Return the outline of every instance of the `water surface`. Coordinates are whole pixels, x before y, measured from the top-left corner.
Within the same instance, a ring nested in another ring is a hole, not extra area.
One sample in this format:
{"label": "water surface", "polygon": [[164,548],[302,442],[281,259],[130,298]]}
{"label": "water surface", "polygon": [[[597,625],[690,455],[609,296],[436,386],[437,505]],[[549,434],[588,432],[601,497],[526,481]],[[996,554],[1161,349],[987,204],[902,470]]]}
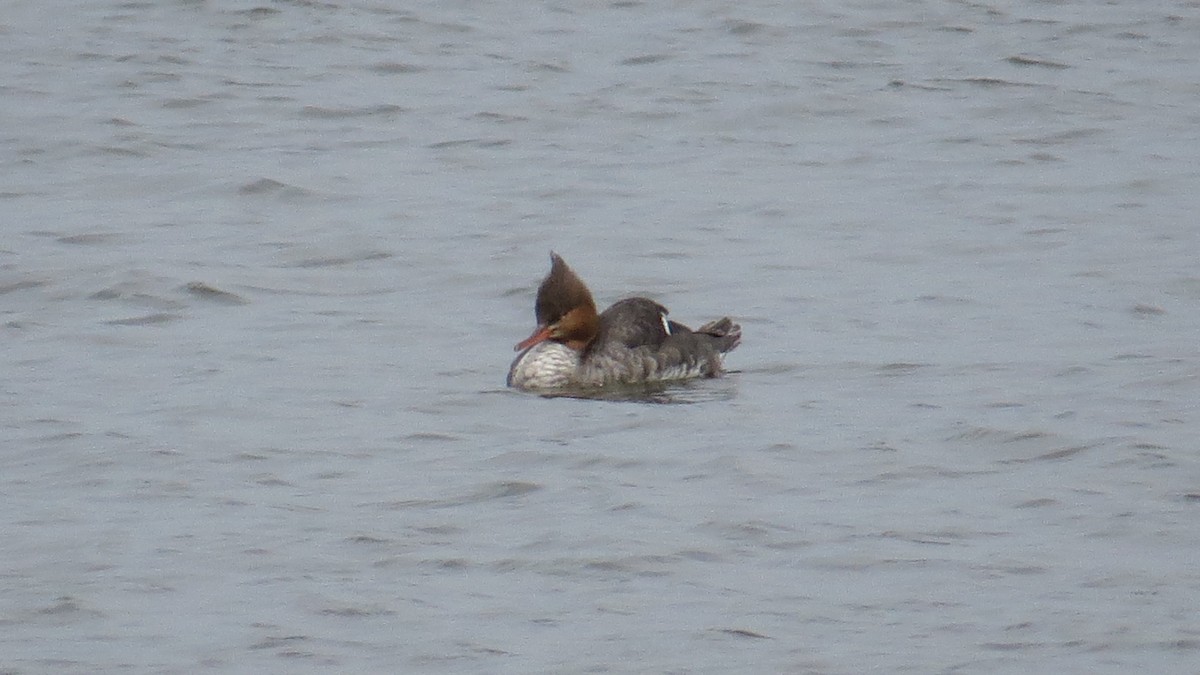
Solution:
{"label": "water surface", "polygon": [[[1189,672],[1200,657],[1200,540],[1198,239],[1200,16],[1194,3],[659,3],[181,2],[11,3],[0,20],[4,239],[0,246],[2,368],[0,671],[33,672]],[[660,401],[543,398],[503,388],[512,345],[531,330],[533,296],[551,248],[564,255],[604,305],[629,294],[649,295],[690,326],[730,313],[745,329],[728,377],[669,390]]]}

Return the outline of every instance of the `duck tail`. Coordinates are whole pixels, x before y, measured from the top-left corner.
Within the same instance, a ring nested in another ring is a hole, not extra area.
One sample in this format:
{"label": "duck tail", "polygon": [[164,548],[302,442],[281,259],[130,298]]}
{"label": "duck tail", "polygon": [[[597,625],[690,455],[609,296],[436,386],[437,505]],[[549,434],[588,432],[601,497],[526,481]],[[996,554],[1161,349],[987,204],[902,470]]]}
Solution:
{"label": "duck tail", "polygon": [[695,332],[701,334],[705,334],[712,337],[714,346],[719,352],[724,353],[731,351],[739,345],[741,340],[741,325],[734,323],[728,316],[723,318],[707,323],[698,328]]}

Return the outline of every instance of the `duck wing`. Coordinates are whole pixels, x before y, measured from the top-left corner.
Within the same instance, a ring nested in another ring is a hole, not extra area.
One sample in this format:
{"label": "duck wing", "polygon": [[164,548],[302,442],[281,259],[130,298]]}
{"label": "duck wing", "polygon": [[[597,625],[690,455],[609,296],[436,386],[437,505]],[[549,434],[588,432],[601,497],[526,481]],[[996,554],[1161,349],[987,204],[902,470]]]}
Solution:
{"label": "duck wing", "polygon": [[727,317],[705,324],[695,331],[682,324],[666,319],[667,309],[658,303],[645,298],[630,298],[617,302],[600,315],[600,327],[596,338],[589,347],[585,361],[604,373],[603,379],[629,382],[673,380],[695,377],[714,377],[722,372],[721,355],[740,344],[741,328]]}

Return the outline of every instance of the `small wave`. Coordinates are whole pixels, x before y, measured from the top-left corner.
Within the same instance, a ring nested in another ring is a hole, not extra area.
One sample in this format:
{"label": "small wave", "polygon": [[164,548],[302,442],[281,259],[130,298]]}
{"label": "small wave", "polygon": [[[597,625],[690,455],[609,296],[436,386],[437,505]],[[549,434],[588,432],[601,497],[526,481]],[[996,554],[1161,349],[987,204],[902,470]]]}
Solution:
{"label": "small wave", "polygon": [[0,296],[8,293],[36,288],[46,285],[46,281],[32,280],[24,280],[5,284],[0,284]]}
{"label": "small wave", "polygon": [[391,258],[393,254],[383,251],[365,251],[354,254],[339,256],[322,256],[306,258],[282,265],[283,267],[296,268],[318,268],[343,266],[368,261],[385,260]]}
{"label": "small wave", "polygon": [[391,103],[371,106],[359,107],[330,107],[310,105],[304,106],[300,112],[303,117],[319,119],[342,119],[381,116],[389,116],[401,114],[409,111],[405,108]]}
{"label": "small wave", "polygon": [[153,325],[165,323],[178,319],[179,315],[168,313],[155,313],[138,317],[133,317],[122,319],[116,319],[104,322],[109,325],[126,326],[136,326]]}
{"label": "small wave", "polygon": [[239,186],[237,190],[239,194],[248,196],[269,195],[296,196],[305,196],[311,194],[308,190],[268,178],[261,178]]}
{"label": "small wave", "polygon": [[113,241],[117,236],[112,233],[87,233],[83,234],[63,236],[56,238],[57,243],[76,245],[92,245],[106,243]]}
{"label": "small wave", "polygon": [[471,491],[457,496],[438,498],[414,499],[391,502],[388,506],[395,508],[446,508],[474,504],[501,499],[519,497],[543,489],[540,484],[523,481],[501,481],[482,485]]}
{"label": "small wave", "polygon": [[1020,66],[1032,66],[1053,69],[1066,69],[1070,67],[1066,64],[1043,59],[1015,55],[1004,59],[1009,63]]}
{"label": "small wave", "polygon": [[391,74],[407,74],[424,72],[427,68],[409,63],[397,62],[382,62],[370,67],[370,70],[380,73]]}
{"label": "small wave", "polygon": [[183,287],[185,291],[202,299],[226,305],[243,305],[248,304],[248,301],[234,293],[221,290],[200,282],[190,282]]}

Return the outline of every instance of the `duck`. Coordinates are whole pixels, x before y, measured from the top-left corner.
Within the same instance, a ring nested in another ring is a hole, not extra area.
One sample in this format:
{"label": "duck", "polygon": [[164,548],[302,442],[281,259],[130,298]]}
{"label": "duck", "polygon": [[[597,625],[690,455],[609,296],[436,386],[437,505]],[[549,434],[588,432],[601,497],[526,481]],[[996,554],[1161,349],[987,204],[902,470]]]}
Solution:
{"label": "duck", "polygon": [[720,377],[724,372],[724,355],[736,348],[741,342],[741,327],[726,316],[693,329],[668,319],[668,311],[663,305],[644,297],[624,298],[598,314],[591,292],[582,280],[557,253],[551,252],[551,269],[538,288],[535,304],[536,329],[514,347],[519,353],[512,363],[507,378],[507,386],[521,390],[540,391],[634,385]]}

